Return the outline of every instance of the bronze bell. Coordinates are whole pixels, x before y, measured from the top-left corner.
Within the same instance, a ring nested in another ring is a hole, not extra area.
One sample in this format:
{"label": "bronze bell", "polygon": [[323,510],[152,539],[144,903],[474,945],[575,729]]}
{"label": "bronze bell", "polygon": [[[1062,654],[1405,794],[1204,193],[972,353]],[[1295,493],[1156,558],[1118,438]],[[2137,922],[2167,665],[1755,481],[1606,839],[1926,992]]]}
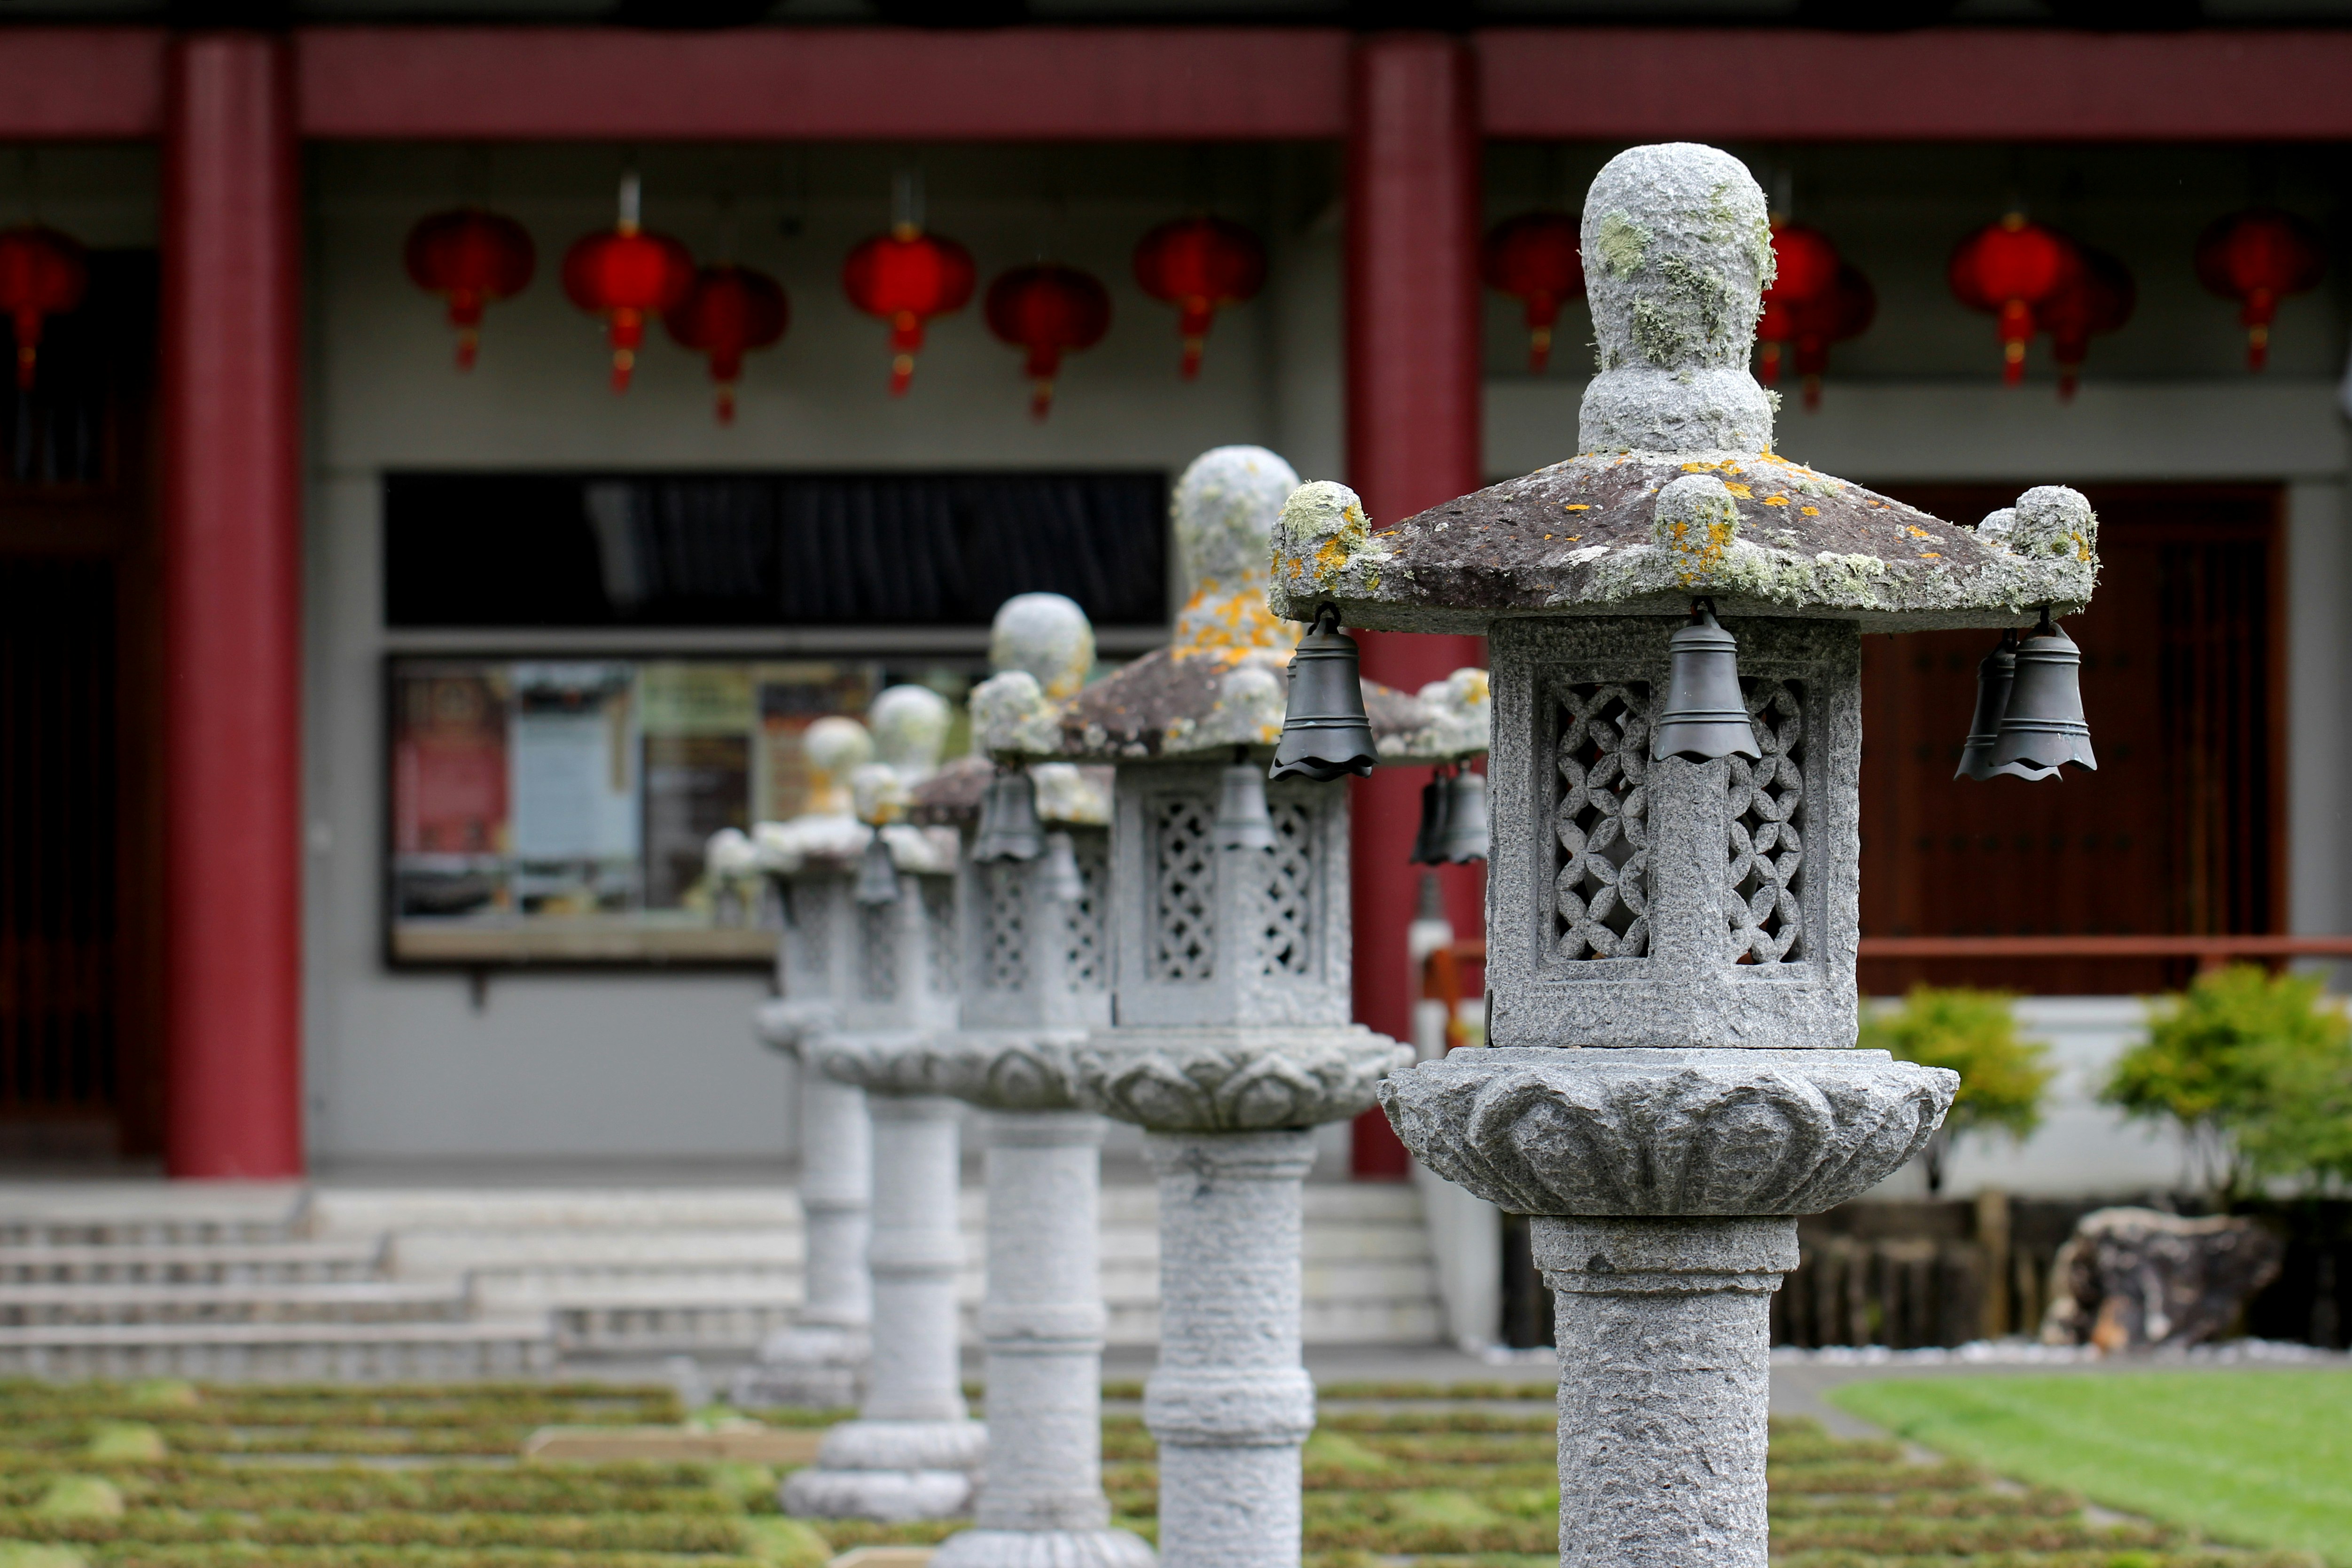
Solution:
{"label": "bronze bell", "polygon": [[1490,835],[1486,778],[1460,766],[1444,781],[1445,801],[1442,829],[1433,846],[1435,862],[1461,864],[1486,859],[1489,853]]}
{"label": "bronze bell", "polygon": [[1356,643],[1339,630],[1338,609],[1328,603],[1318,606],[1309,631],[1301,638],[1289,666],[1290,676],[1285,722],[1269,777],[1276,780],[1296,776],[1328,783],[1348,774],[1369,776],[1378,758],[1364,705]]}
{"label": "bronze bell", "polygon": [[1219,849],[1271,851],[1277,847],[1277,836],[1267,805],[1264,777],[1247,760],[1238,760],[1223,769],[1218,810],[1214,824],[1214,844]]}
{"label": "bronze bell", "polygon": [[898,870],[881,827],[873,828],[868,843],[861,855],[858,873],[853,892],[854,899],[862,905],[876,906],[895,903],[900,895]]}
{"label": "bronze bell", "polygon": [[1969,729],[1954,778],[1983,781],[2002,774],[2032,779],[2049,778],[2056,770],[2017,763],[1996,765],[1991,758],[2013,685],[2018,641],[2014,630],[2009,630],[1979,665],[1977,700]]}
{"label": "bronze bell", "polygon": [[1067,831],[1056,831],[1046,836],[1045,893],[1047,897],[1060,903],[1076,904],[1085,898],[1086,885],[1075,852],[1074,841]]}
{"label": "bronze bell", "polygon": [[1675,756],[1701,763],[1734,754],[1760,758],[1738,674],[1735,637],[1717,624],[1710,601],[1695,601],[1690,623],[1674,632],[1668,644],[1671,660],[1667,702],[1656,716],[1651,753],[1654,761]]}
{"label": "bronze bell", "polygon": [[1034,779],[1025,768],[999,767],[983,796],[981,818],[970,858],[977,863],[1035,860],[1045,850],[1044,829],[1037,811]]}
{"label": "bronze bell", "polygon": [[1409,864],[1443,864],[1438,844],[1444,831],[1451,794],[1444,770],[1435,768],[1422,791],[1420,823],[1409,858]]}
{"label": "bronze bell", "polygon": [[2034,632],[2016,649],[2014,680],[1990,760],[1996,771],[2011,765],[2051,772],[2067,762],[2095,771],[2096,768],[2080,693],[2081,653],[2076,644],[2055,626],[2045,605]]}

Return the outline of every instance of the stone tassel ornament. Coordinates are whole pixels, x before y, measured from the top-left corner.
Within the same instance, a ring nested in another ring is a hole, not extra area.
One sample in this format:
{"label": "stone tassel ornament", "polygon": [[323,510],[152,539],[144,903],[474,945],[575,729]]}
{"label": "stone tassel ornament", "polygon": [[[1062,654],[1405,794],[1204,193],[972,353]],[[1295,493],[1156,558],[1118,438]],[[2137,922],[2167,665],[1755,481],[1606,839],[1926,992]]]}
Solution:
{"label": "stone tassel ornament", "polygon": [[[1552,1294],[1559,1362],[1560,1563],[1579,1568],[1768,1568],[1765,1477],[1769,1296],[1797,1261],[1796,1218],[1856,1197],[1919,1153],[1952,1103],[1957,1075],[1856,1048],[1862,630],[2013,626],[2020,604],[2079,611],[2096,579],[2096,519],[2079,493],[2045,486],[1970,530],[1771,454],[1772,403],[1747,370],[1772,246],[1763,194],[1740,162],[1710,147],[1674,143],[1623,152],[1595,178],[1583,212],[1582,246],[1601,367],[1582,399],[1580,455],[1371,533],[1360,515],[1293,503],[1276,547],[1269,607],[1291,618],[1331,607],[1355,629],[1488,634],[1494,682],[1488,947],[1489,1049],[1454,1052],[1385,1079],[1379,1096],[1401,1138],[1433,1172],[1531,1221],[1534,1257]],[[2063,650],[2049,643],[2047,720],[2054,727],[2080,721]],[[1572,539],[1507,525],[1528,517],[1573,517]],[[1703,701],[1669,696],[1677,674],[1713,674]],[[1658,734],[1665,718],[1696,718],[1712,736]],[[1674,631],[1696,600],[1722,620]],[[1738,651],[1694,645],[1729,632]]]}

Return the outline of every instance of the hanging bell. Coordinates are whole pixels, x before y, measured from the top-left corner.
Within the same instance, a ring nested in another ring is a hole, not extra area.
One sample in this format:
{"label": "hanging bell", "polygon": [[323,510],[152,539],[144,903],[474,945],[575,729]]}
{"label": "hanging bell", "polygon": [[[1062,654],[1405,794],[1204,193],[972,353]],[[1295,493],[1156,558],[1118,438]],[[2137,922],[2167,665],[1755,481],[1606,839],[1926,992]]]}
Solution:
{"label": "hanging bell", "polygon": [[1487,859],[1491,844],[1486,778],[1465,768],[1459,768],[1443,782],[1445,787],[1442,827],[1434,844],[1433,862],[1461,864]]}
{"label": "hanging bell", "polygon": [[1086,893],[1085,882],[1076,860],[1073,840],[1068,832],[1057,831],[1047,835],[1045,841],[1045,864],[1044,870],[1044,892],[1046,897],[1062,904],[1076,904],[1082,901]]}
{"label": "hanging bell", "polygon": [[2081,653],[2076,644],[2054,625],[2045,606],[2033,633],[2020,644],[2015,654],[2014,678],[1990,760],[1997,771],[2013,764],[2048,773],[2069,762],[2087,769],[2096,770],[2080,691]]}
{"label": "hanging bell", "polygon": [[1214,842],[1218,849],[1271,851],[1277,846],[1277,835],[1267,806],[1264,777],[1247,761],[1238,761],[1223,768],[1218,810],[1214,824]]}
{"label": "hanging bell", "polygon": [[1409,863],[1430,865],[1443,863],[1438,843],[1444,831],[1446,813],[1452,798],[1447,779],[1442,769],[1435,769],[1422,790],[1420,824],[1409,858]]}
{"label": "hanging bell", "polygon": [[881,828],[877,826],[873,831],[867,845],[862,853],[853,896],[861,905],[877,906],[895,903],[900,895],[898,869]]}
{"label": "hanging bell", "polygon": [[1671,659],[1667,703],[1656,718],[1651,754],[1654,761],[1677,756],[1699,763],[1735,754],[1761,758],[1738,675],[1735,637],[1717,624],[1710,601],[1695,601],[1690,623],[1675,631],[1668,642]]}
{"label": "hanging bell", "polygon": [[1269,776],[1275,781],[1295,776],[1327,783],[1346,775],[1369,776],[1379,757],[1363,701],[1357,643],[1339,630],[1338,609],[1327,603],[1318,607],[1310,630],[1301,638],[1289,666],[1290,676],[1285,722]]}
{"label": "hanging bell", "polygon": [[1976,707],[1954,778],[1986,781],[2000,774],[2031,779],[2048,779],[2057,770],[2021,763],[1995,764],[1993,755],[2013,685],[2018,642],[2014,630],[2004,631],[2000,643],[1979,663]]}
{"label": "hanging bell", "polygon": [[1034,779],[1025,768],[1000,767],[983,797],[982,810],[971,856],[975,863],[1035,860],[1045,850],[1044,829],[1037,811]]}

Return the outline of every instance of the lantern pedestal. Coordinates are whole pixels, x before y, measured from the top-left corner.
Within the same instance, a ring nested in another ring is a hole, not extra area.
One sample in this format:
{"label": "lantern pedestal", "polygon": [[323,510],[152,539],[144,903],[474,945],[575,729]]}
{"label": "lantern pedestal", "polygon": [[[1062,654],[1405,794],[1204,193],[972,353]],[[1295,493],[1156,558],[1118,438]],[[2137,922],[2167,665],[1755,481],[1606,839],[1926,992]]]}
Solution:
{"label": "lantern pedestal", "polygon": [[[986,1155],[989,1207],[988,1294],[982,1312],[992,1456],[977,1507],[977,1528],[950,1538],[932,1559],[936,1568],[1150,1568],[1155,1560],[1150,1546],[1130,1531],[1113,1530],[1100,1474],[1100,1375],[1106,1317],[1100,1296],[1097,1260],[1099,1151],[1107,1125],[1101,1118],[1067,1109],[997,1113]],[[1049,1041],[1007,1041],[1008,1052],[987,1052],[987,1036],[966,1039],[974,1056],[1013,1054],[1032,1062],[1067,1057]]]}
{"label": "lantern pedestal", "polygon": [[1301,1448],[1315,1422],[1314,1385],[1300,1363],[1302,1184],[1315,1154],[1310,1132],[1150,1134],[1146,1155],[1158,1177],[1161,1256],[1161,1339],[1159,1363],[1146,1385],[1144,1420],[1159,1445],[1160,1560],[1165,1568],[1295,1568],[1301,1559]]}
{"label": "lantern pedestal", "polygon": [[[871,1129],[864,1092],[812,1070],[803,1057],[800,1085],[800,1194],[804,1234],[804,1296],[795,1324],[766,1339],[754,1364],[739,1373],[731,1387],[733,1403],[745,1409],[774,1405],[839,1408],[855,1403],[870,1353],[871,1283],[867,1270],[872,1161]],[[834,1010],[828,1006],[779,999],[761,1008],[758,1030],[766,1043],[801,1058],[802,1040],[830,1023]]]}
{"label": "lantern pedestal", "polygon": [[[813,1469],[792,1475],[781,1493],[786,1511],[796,1515],[891,1521],[950,1517],[966,1511],[987,1449],[986,1427],[969,1418],[961,1388],[956,1282],[961,1254],[957,1221],[960,1106],[939,1095],[872,1092],[869,1104],[873,1125],[874,1211],[869,1259],[874,1300],[870,1383],[857,1419],[829,1430]],[[817,1050],[823,1070],[837,1077],[857,1077],[893,1055],[892,1044],[919,1050],[921,1041],[827,1041]]]}

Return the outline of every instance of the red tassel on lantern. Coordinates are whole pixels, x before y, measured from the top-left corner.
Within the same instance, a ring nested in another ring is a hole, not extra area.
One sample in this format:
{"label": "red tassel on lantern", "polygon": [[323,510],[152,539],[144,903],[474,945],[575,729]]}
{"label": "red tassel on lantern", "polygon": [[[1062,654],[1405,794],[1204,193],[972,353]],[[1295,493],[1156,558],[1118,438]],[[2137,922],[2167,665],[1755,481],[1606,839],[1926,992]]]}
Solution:
{"label": "red tassel on lantern", "polygon": [[2326,256],[2317,233],[2304,220],[2277,209],[2253,208],[2220,219],[2207,228],[2196,245],[2195,264],[2200,279],[2213,295],[2242,301],[2241,323],[2248,329],[2248,369],[2258,372],[2265,367],[2271,325],[2280,298],[2314,288],[2326,274]]}
{"label": "red tassel on lantern", "polygon": [[1822,377],[1825,372],[1831,345],[1862,336],[1874,322],[1877,302],[1874,288],[1859,268],[1841,262],[1828,288],[1816,298],[1791,308],[1795,367],[1801,380],[1803,404],[1809,412],[1819,409]]}
{"label": "red tassel on lantern", "polygon": [[35,383],[37,348],[46,317],[69,311],[79,304],[87,289],[88,271],[84,248],[69,236],[55,229],[35,225],[0,232],[0,311],[13,322],[16,348],[16,379],[18,389],[30,391]]}
{"label": "red tassel on lantern", "polygon": [[1841,263],[1833,245],[1821,231],[1792,224],[1774,223],[1771,237],[1775,258],[1775,278],[1763,290],[1758,329],[1760,381],[1767,386],[1777,385],[1783,346],[1797,341],[1801,331],[1798,311],[1829,296],[1836,283]]}
{"label": "red tassel on lantern", "polygon": [[910,223],[900,223],[889,232],[863,241],[845,259],[842,277],[845,289],[855,308],[891,323],[892,369],[889,395],[903,396],[910,385],[915,353],[922,347],[927,319],[961,309],[971,298],[976,280],[976,266],[971,253],[954,240],[924,233]]}
{"label": "red tassel on lantern", "polygon": [[1208,215],[1171,221],[1152,229],[1139,242],[1133,256],[1133,271],[1139,286],[1151,298],[1179,308],[1179,331],[1183,345],[1179,374],[1187,381],[1198,377],[1206,337],[1218,309],[1247,302],[1263,287],[1267,264],[1264,246],[1254,234],[1238,225]]}
{"label": "red tassel on lantern", "polygon": [[2070,282],[2082,266],[2074,245],[2063,236],[2013,212],[1962,241],[1953,253],[1947,276],[1951,290],[1963,305],[1996,315],[2003,349],[2005,382],[2015,385],[2022,381],[2026,347],[2034,330],[2034,309]]}
{"label": "red tassel on lantern", "polygon": [[1108,330],[1112,307],[1107,288],[1088,273],[1051,263],[1010,269],[992,283],[984,304],[990,330],[1003,341],[1028,351],[1024,369],[1034,384],[1031,410],[1033,418],[1045,420],[1052,405],[1054,384],[1063,353],[1082,350],[1098,342]]}
{"label": "red tassel on lantern", "polygon": [[695,284],[696,267],[689,251],[677,239],[640,229],[638,177],[633,172],[623,177],[619,220],[613,231],[583,236],[567,252],[562,271],[566,295],[582,309],[605,317],[614,353],[612,384],[615,393],[626,392],[647,315],[661,315],[682,303]]}
{"label": "red tassel on lantern", "polygon": [[1585,291],[1578,220],[1570,214],[1539,211],[1504,220],[1488,232],[1481,245],[1481,275],[1487,286],[1523,303],[1529,337],[1529,371],[1539,375],[1547,367],[1559,311],[1568,300],[1583,298]]}
{"label": "red tassel on lantern", "polygon": [[446,298],[448,322],[457,334],[457,366],[463,372],[476,364],[480,324],[486,304],[519,295],[533,278],[536,262],[535,246],[528,231],[513,219],[469,206],[422,218],[408,234],[404,251],[405,271],[416,287]]}
{"label": "red tassel on lantern", "polygon": [[2116,331],[2128,321],[2136,306],[2136,282],[2125,263],[2106,252],[2077,246],[2081,266],[2069,282],[2034,309],[2036,328],[2050,335],[2060,375],[2058,393],[2062,402],[2074,399],[2091,336]]}
{"label": "red tassel on lantern", "polygon": [[688,298],[663,318],[668,332],[682,347],[709,355],[712,380],[717,383],[716,418],[722,426],[733,423],[736,410],[735,385],[740,379],[744,352],[771,346],[782,339],[789,323],[789,302],[784,289],[772,278],[757,271],[729,264],[702,268]]}

